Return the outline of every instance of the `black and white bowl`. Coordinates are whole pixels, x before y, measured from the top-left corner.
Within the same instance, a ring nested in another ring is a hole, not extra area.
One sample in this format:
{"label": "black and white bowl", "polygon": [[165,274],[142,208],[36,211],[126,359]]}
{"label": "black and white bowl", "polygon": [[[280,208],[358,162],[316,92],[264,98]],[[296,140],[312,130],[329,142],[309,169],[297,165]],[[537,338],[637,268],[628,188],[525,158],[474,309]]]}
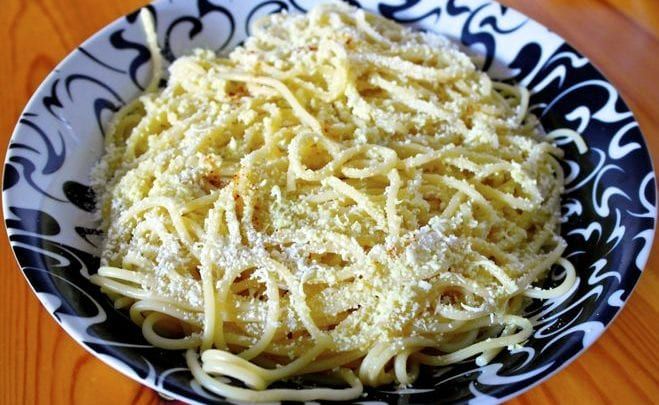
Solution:
{"label": "black and white bowl", "polygon": [[[438,32],[461,44],[492,77],[522,83],[532,91],[531,104],[547,130],[566,126],[582,133],[588,147],[584,149],[567,140],[560,145],[565,151],[566,190],[563,201],[563,235],[570,245],[566,254],[577,269],[578,282],[567,295],[536,304],[528,310],[536,329],[525,346],[503,352],[487,366],[477,367],[472,360],[446,368],[425,370],[414,388],[399,390],[394,387],[371,388],[358,403],[497,402],[521,393],[566,366],[595,341],[622,308],[642,272],[652,245],[656,214],[656,186],[651,160],[635,119],[613,86],[580,54],[558,36],[522,14],[488,0],[383,1],[353,0],[353,4],[421,29]],[[88,187],[90,169],[102,154],[104,131],[112,114],[142,91],[149,79],[151,57],[136,12],[112,23],[71,53],[44,81],[25,108],[10,142],[4,168],[3,197],[7,232],[20,267],[43,305],[72,337],[104,362],[138,381],[168,395],[191,402],[223,401],[196,384],[187,368],[182,354],[151,347],[125,313],[114,309],[109,299],[88,281],[96,270],[99,237],[94,212],[94,195]],[[289,0],[161,0],[147,6],[156,22],[159,43],[165,58],[170,61],[195,47],[204,47],[227,53],[249,34],[250,23],[257,17],[284,9],[295,14],[311,7],[315,1]]]}

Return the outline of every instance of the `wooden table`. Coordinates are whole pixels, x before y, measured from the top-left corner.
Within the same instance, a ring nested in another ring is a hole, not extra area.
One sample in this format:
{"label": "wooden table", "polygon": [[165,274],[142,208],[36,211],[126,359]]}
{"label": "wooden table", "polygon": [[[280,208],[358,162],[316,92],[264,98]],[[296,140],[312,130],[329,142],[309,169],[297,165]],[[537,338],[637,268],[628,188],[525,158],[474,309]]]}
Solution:
{"label": "wooden table", "polygon": [[[3,230],[0,237],[0,404],[36,403],[45,404],[92,403],[96,404],[155,403],[162,401],[156,393],[118,373],[86,352],[62,330],[40,305],[18,269]],[[502,0],[556,31],[589,57],[621,91],[633,110],[648,141],[655,163],[659,164],[659,0]],[[659,402],[659,355],[659,244],[656,238],[649,263],[639,284],[622,313],[608,330],[586,353],[559,374],[511,402],[516,403],[654,403]],[[145,0],[2,0],[0,10],[0,153],[3,162],[9,136],[27,100],[55,64],[88,37],[111,21],[143,4]]]}

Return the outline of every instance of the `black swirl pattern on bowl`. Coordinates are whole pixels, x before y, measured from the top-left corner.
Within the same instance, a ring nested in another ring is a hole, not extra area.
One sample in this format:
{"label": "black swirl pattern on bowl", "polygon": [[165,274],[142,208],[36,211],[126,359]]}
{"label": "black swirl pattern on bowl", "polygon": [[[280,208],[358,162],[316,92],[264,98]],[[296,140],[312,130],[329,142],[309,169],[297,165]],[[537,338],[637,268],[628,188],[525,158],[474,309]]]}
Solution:
{"label": "black swirl pattern on bowl", "polygon": [[[446,368],[425,370],[415,387],[401,391],[392,386],[366,390],[367,396],[356,402],[375,404],[381,403],[494,402],[516,395],[561,368],[591,344],[619,312],[641,274],[652,243],[656,213],[655,179],[651,161],[636,121],[617,92],[587,60],[557,36],[513,10],[489,1],[366,1],[352,2],[405,24],[446,34],[474,56],[485,70],[499,79],[521,82],[532,90],[532,105],[547,130],[568,126],[583,134],[589,149],[581,152],[572,142],[563,144],[568,185],[563,202],[563,235],[569,242],[568,256],[578,270],[579,284],[565,297],[536,303],[527,310],[535,325],[535,332],[526,345],[501,354],[485,367],[477,367],[471,360]],[[77,340],[104,361],[141,382],[171,396],[195,402],[224,401],[195,384],[180,352],[166,351],[149,346],[136,326],[87,280],[98,266],[97,249],[99,236],[93,211],[93,196],[87,184],[90,168],[102,152],[102,140],[110,115],[142,91],[148,79],[151,56],[142,35],[136,12],[107,27],[75,51],[46,80],[25,109],[12,138],[4,168],[3,189],[4,211],[10,243],[25,276],[48,311]],[[222,52],[232,48],[248,34],[251,21],[267,13],[282,11],[301,12],[316,3],[310,0],[254,0],[241,3],[173,0],[157,2],[148,7],[155,20],[164,58],[170,61],[194,46],[205,46]],[[279,383],[275,386],[296,386],[292,383]]]}

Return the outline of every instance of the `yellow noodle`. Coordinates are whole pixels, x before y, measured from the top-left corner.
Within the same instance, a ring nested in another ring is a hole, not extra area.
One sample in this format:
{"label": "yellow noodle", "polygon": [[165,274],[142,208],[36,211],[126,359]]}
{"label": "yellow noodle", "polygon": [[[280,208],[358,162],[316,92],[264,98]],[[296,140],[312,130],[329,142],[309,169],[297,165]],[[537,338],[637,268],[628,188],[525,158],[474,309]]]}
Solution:
{"label": "yellow noodle", "polygon": [[[528,113],[529,91],[518,86],[493,82],[447,40],[408,29],[342,4],[318,6],[305,15],[273,14],[256,23],[253,36],[225,58],[201,49],[172,62],[166,87],[159,89],[162,62],[152,19],[146,10],[141,13],[155,71],[144,95],[117,113],[106,137],[106,152],[92,174],[105,234],[100,269],[91,279],[140,325],[146,339],[157,348],[187,349],[186,360],[196,380],[209,391],[239,401],[280,401],[349,400],[359,397],[365,385],[413,384],[422,365],[443,366],[476,356],[476,363],[483,366],[507,347],[521,344],[533,333],[530,321],[520,315],[527,297],[545,299],[568,293],[576,281],[575,268],[561,256],[565,247],[559,224],[563,175],[558,159],[563,154],[552,142],[573,142],[582,154],[586,145],[574,131],[556,130],[543,139],[535,117]],[[337,388],[269,389],[271,383],[297,376],[345,385]],[[538,287],[554,263],[565,269],[559,286],[543,290]],[[248,389],[225,383],[222,375],[239,379]]]}

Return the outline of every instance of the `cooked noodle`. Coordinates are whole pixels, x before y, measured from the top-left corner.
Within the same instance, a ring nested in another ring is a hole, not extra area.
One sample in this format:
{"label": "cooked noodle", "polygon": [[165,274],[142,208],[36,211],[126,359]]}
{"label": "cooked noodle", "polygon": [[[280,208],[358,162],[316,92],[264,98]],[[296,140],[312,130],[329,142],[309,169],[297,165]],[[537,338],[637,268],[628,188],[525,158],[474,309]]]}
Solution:
{"label": "cooked noodle", "polygon": [[[452,44],[435,35],[411,31],[385,19],[343,5],[318,6],[305,15],[276,14],[260,20],[252,36],[226,58],[201,49],[172,63],[166,87],[159,90],[159,58],[147,92],[118,113],[106,138],[106,152],[93,174],[105,236],[100,270],[91,279],[137,322],[150,344],[166,349],[187,349],[186,359],[194,376],[203,387],[227,398],[251,401],[302,400],[346,400],[360,396],[363,385],[413,384],[421,365],[445,366],[476,356],[477,364],[486,364],[504,348],[523,343],[532,334],[532,323],[520,314],[530,299],[563,295],[575,281],[575,270],[562,256],[566,242],[558,235],[563,174],[557,158],[563,156],[552,139],[581,139],[565,130],[543,138],[536,118],[528,112],[528,90],[492,81]],[[305,374],[343,383],[346,388],[267,389],[272,382]],[[562,284],[548,291],[533,287],[555,263],[565,269]],[[143,12],[149,47],[158,55],[155,33],[147,13]],[[243,383],[227,383],[223,375]]]}

